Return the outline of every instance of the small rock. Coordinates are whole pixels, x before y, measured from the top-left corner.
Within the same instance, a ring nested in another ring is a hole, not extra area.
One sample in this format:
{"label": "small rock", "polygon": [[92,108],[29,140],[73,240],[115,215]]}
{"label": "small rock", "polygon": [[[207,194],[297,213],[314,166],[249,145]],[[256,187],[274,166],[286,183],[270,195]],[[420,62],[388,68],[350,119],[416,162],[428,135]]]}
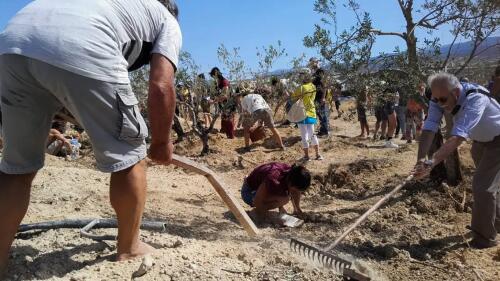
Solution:
{"label": "small rock", "polygon": [[176,240],[172,246],[173,248],[177,248],[183,245],[182,241],[178,240]]}
{"label": "small rock", "polygon": [[32,263],[33,261],[33,257],[29,256],[25,256],[25,262],[28,263]]}
{"label": "small rock", "polygon": [[180,257],[184,260],[189,260],[188,256],[184,255],[183,255]]}
{"label": "small rock", "polygon": [[133,278],[136,278],[144,276],[146,273],[150,271],[153,266],[153,260],[151,256],[149,255],[147,255],[143,257],[142,262],[137,271],[135,271],[132,275]]}
{"label": "small rock", "polygon": [[377,254],[386,258],[390,258],[389,259],[396,257],[398,253],[397,254],[396,248],[390,245],[385,245],[385,246],[377,248],[376,251]]}
{"label": "small rock", "polygon": [[381,232],[384,228],[384,227],[381,222],[376,222],[374,223],[370,226],[370,228],[371,230],[376,233]]}
{"label": "small rock", "polygon": [[246,257],[246,256],[243,252],[242,254],[238,254],[237,258],[239,259],[237,260],[244,261]]}
{"label": "small rock", "polygon": [[422,218],[422,216],[415,214],[411,214],[411,217],[415,219],[416,220],[421,220]]}

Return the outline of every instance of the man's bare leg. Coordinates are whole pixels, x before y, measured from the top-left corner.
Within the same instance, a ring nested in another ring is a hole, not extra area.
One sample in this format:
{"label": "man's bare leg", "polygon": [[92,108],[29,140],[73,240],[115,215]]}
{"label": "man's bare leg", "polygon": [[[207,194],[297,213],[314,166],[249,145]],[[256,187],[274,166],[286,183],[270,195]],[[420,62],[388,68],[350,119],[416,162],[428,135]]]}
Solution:
{"label": "man's bare leg", "polygon": [[30,196],[31,184],[36,174],[36,173],[21,175],[10,175],[0,172],[0,254],[0,279],[7,267],[10,249],[19,225],[25,215],[28,208]]}
{"label": "man's bare leg", "polygon": [[145,255],[153,251],[154,249],[139,239],[140,226],[144,209],[146,196],[146,171],[145,162],[142,161],[132,167],[122,171],[116,172],[111,175],[110,194],[111,203],[116,213],[118,222],[118,240],[117,261],[121,261]]}
{"label": "man's bare leg", "polygon": [[244,127],[244,136],[245,148],[249,148],[250,146],[250,128],[245,126]]}
{"label": "man's bare leg", "polygon": [[360,135],[357,136],[360,137],[364,137],[366,136],[364,131],[365,129],[365,127],[362,121],[360,121],[360,125],[361,131]]}
{"label": "man's bare leg", "polygon": [[283,149],[285,148],[283,144],[281,136],[280,137],[279,133],[276,128],[272,128],[270,129],[273,135],[275,141],[279,146],[279,147]]}
{"label": "man's bare leg", "polygon": [[397,124],[396,115],[395,113],[394,113],[390,115],[389,114],[387,124],[388,122],[387,136],[388,138],[392,138],[394,135]]}
{"label": "man's bare leg", "polygon": [[381,137],[382,135],[385,139],[387,136],[387,131],[388,121],[386,120],[384,121],[382,121],[381,126]]}

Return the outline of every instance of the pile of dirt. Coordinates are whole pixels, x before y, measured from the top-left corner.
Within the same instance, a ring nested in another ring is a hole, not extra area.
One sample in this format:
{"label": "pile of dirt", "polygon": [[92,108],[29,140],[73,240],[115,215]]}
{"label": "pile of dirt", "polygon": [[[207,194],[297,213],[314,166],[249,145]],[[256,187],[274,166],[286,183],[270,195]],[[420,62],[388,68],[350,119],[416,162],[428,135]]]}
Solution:
{"label": "pile of dirt", "polygon": [[324,196],[328,195],[348,200],[353,200],[363,196],[373,186],[366,180],[369,176],[366,175],[373,175],[384,169],[392,167],[392,164],[385,159],[362,159],[346,164],[331,164],[328,168],[327,173],[314,175],[315,182],[308,194]]}

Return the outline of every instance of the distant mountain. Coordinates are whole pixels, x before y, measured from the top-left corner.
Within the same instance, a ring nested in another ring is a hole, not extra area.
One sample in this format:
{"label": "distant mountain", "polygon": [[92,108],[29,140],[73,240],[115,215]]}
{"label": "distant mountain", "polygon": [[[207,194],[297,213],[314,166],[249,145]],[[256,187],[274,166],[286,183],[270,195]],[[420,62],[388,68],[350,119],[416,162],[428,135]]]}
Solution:
{"label": "distant mountain", "polygon": [[[500,36],[495,37],[489,37],[484,40],[481,44],[476,51],[477,56],[476,59],[493,59],[500,60]],[[451,58],[467,57],[472,50],[474,45],[472,41],[466,41],[468,42],[455,43],[452,47],[451,44],[444,45],[440,48],[441,56],[444,60],[451,46]]]}
{"label": "distant mountain", "polygon": [[[500,60],[500,35],[495,37],[488,37],[481,43],[476,51],[476,55],[475,60]],[[450,44],[443,45],[440,49],[440,58],[445,59],[450,48],[452,49],[450,59],[456,59],[465,58],[469,55],[472,50],[474,45],[472,41],[467,41],[465,42],[455,43],[453,46]],[[291,69],[280,69],[270,72],[269,76],[281,76],[291,72]],[[371,58],[371,63],[370,69],[378,69],[383,67],[377,63],[379,61],[380,55],[375,57]]]}

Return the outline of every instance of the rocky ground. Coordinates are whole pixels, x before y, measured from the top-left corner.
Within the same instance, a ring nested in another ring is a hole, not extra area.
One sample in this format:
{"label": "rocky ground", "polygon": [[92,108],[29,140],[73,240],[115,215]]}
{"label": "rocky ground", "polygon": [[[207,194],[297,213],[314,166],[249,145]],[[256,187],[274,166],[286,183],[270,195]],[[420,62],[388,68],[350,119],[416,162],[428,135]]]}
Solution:
{"label": "rocky ground", "polygon": [[[148,171],[149,190],[145,219],[164,221],[168,226],[164,233],[142,231],[143,239],[158,249],[153,256],[154,264],[149,272],[138,280],[335,280],[336,276],[332,270],[320,267],[289,250],[289,238],[295,238],[320,246],[325,246],[336,238],[342,230],[380,198],[405,179],[414,164],[417,145],[400,143],[400,149],[384,149],[381,142],[355,138],[359,129],[353,118],[337,119],[332,118],[333,136],[319,140],[325,161],[312,161],[306,164],[314,176],[313,185],[304,198],[303,208],[307,213],[306,222],[301,228],[292,229],[263,226],[260,237],[250,238],[238,224],[205,178],[172,166],[151,166]],[[410,183],[397,196],[342,242],[335,252],[357,262],[376,280],[500,280],[500,249],[473,250],[468,247],[466,226],[470,223],[471,200],[470,185],[473,168],[467,144],[460,149],[466,179],[458,187],[449,187],[430,182]],[[5,280],[130,280],[140,264],[140,260],[118,263],[112,262],[115,242],[97,242],[81,237],[78,230],[64,229],[19,235],[12,252],[12,264]],[[51,220],[95,218],[112,218],[113,214],[108,198],[109,175],[97,172],[94,168],[92,153],[72,163],[59,158],[48,157],[44,168],[35,179],[29,210],[23,224]],[[195,137],[177,145],[176,151],[210,167],[217,172],[230,190],[238,199],[242,179],[258,164],[270,161],[282,161],[291,163],[302,156],[299,132],[294,127],[279,128],[286,141],[287,150],[283,152],[274,149],[270,139],[256,143],[252,152],[241,154],[242,138],[228,140],[221,134],[213,135],[211,141],[213,153],[204,157],[199,157],[200,146]],[[114,234],[114,230],[101,230],[97,233]]]}

